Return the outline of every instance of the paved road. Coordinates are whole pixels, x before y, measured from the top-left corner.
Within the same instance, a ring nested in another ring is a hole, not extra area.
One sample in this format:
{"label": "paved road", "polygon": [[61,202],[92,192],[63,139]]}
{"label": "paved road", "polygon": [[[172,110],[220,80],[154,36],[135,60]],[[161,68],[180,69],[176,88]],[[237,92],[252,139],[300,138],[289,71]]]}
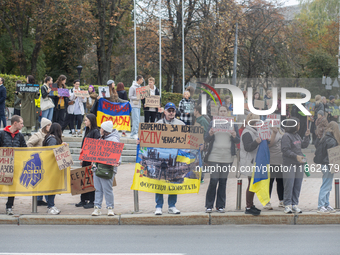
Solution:
{"label": "paved road", "polygon": [[112,254],[119,253],[152,253],[201,254],[291,254],[340,254],[340,249],[339,239],[340,229],[338,225],[306,226],[289,226],[275,225],[265,226],[261,225],[223,226],[23,226],[1,225],[0,230],[0,254],[23,253],[108,253]]}

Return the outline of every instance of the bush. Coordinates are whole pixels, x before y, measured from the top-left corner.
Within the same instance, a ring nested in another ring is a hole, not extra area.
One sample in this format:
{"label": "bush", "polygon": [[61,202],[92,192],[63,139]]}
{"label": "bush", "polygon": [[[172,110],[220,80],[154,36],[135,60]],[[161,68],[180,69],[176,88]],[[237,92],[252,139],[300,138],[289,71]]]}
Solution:
{"label": "bush", "polygon": [[26,77],[24,76],[9,75],[5,74],[0,74],[0,77],[4,78],[5,82],[4,81],[4,85],[6,88],[7,93],[6,102],[6,107],[13,107],[14,105],[15,95],[14,93],[16,89],[16,81],[21,80],[22,82],[26,82]]}

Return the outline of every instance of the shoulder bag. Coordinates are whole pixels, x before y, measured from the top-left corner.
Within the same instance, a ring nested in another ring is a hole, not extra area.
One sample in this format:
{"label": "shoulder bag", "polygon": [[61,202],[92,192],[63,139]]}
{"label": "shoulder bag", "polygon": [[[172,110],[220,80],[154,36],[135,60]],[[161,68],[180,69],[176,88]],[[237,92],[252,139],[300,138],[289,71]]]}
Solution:
{"label": "shoulder bag", "polygon": [[[53,103],[51,98],[48,96],[45,97],[47,98],[42,98],[41,96],[40,105],[41,111],[44,111],[48,109],[53,108],[55,107],[54,103]],[[45,87],[47,91],[48,89],[46,85],[44,85],[44,87]]]}

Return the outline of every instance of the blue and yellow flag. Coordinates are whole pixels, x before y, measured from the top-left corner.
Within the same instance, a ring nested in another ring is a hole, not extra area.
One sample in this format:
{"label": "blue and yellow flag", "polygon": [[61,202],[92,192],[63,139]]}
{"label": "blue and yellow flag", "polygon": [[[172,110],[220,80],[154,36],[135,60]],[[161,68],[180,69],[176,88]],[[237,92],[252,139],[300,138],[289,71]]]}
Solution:
{"label": "blue and yellow flag", "polygon": [[180,162],[188,164],[193,163],[195,162],[196,158],[194,154],[190,153],[190,150],[184,150],[178,149],[178,154],[176,160],[176,162]]}
{"label": "blue and yellow flag", "polygon": [[13,181],[13,185],[0,185],[0,196],[30,196],[49,195],[66,193],[70,193],[70,167],[60,171],[53,151],[54,148],[60,147],[60,145],[56,146],[41,147],[19,148],[14,148],[14,160]]}
{"label": "blue and yellow flag", "polygon": [[255,169],[252,174],[252,177],[249,189],[251,192],[255,192],[260,202],[264,207],[270,200],[269,190],[270,180],[270,154],[268,145],[267,140],[262,140],[258,148],[255,164]]}
{"label": "blue and yellow flag", "polygon": [[103,122],[111,120],[113,123],[114,128],[118,130],[124,130],[129,131],[131,130],[130,126],[130,118],[131,106],[129,102],[123,103],[113,103],[103,98],[100,98],[98,102],[97,117],[97,125],[100,127]]}

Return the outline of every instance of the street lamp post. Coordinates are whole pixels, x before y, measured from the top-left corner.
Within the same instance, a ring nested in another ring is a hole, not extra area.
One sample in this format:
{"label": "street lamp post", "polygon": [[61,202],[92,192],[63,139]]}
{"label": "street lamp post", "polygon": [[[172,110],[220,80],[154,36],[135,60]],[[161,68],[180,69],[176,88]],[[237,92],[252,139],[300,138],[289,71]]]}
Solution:
{"label": "street lamp post", "polygon": [[83,68],[80,64],[79,66],[76,67],[78,73],[79,79],[80,80],[81,73]]}

